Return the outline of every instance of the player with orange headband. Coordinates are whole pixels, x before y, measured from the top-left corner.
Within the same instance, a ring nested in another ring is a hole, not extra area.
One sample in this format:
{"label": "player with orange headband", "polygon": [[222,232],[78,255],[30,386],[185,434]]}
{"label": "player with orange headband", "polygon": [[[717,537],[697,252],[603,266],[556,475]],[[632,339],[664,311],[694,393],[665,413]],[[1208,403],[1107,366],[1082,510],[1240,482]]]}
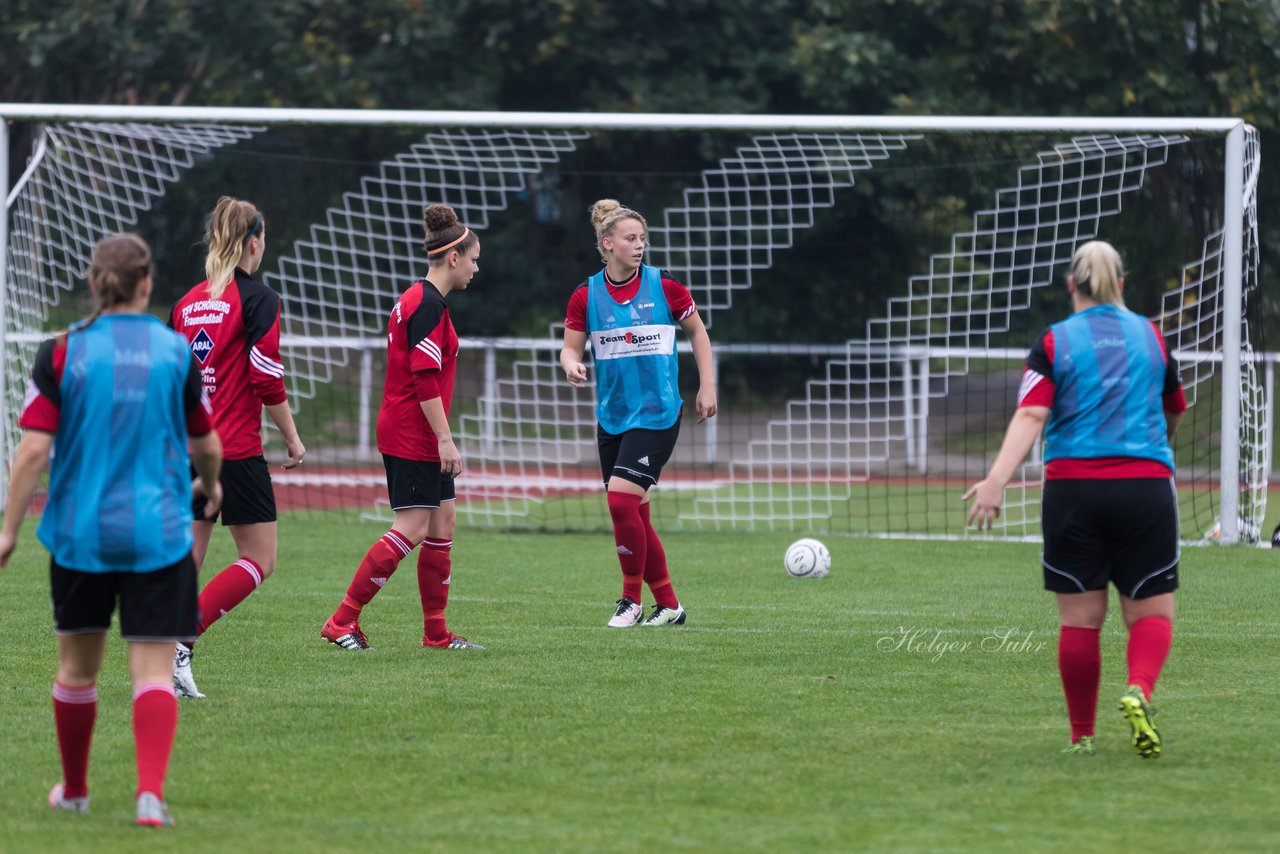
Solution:
{"label": "player with orange headband", "polygon": [[451,547],[456,522],[454,479],[462,473],[461,455],[452,438],[448,422],[459,342],[445,300],[453,290],[465,290],[478,268],[480,245],[477,235],[461,224],[451,206],[433,203],[424,210],[425,249],[430,263],[428,275],[403,292],[390,314],[384,393],[377,424],[377,443],[383,458],[394,521],[392,527],[367,551],[339,607],[322,628],[321,637],[346,650],[370,649],[359,623],[361,612],[396,570],[402,559],[421,543],[417,568],[424,623],[423,646],[467,650],[484,649],[449,631],[444,616],[451,577]]}

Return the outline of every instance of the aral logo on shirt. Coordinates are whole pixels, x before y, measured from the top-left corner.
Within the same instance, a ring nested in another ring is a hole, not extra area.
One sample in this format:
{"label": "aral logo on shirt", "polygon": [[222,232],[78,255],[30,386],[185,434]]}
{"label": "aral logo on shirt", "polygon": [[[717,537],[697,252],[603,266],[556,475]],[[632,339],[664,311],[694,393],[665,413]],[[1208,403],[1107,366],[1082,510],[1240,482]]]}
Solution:
{"label": "aral logo on shirt", "polygon": [[193,353],[199,362],[203,365],[211,354],[214,347],[214,342],[210,335],[202,328],[191,341],[190,346]]}

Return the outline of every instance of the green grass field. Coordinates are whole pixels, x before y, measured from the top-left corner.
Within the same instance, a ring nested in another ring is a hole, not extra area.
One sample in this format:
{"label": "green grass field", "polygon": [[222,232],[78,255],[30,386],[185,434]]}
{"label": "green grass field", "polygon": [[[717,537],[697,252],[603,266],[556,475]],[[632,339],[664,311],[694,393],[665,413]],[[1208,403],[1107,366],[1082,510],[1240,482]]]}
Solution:
{"label": "green grass field", "polygon": [[[1280,684],[1275,675],[1277,553],[1253,549],[1186,550],[1174,648],[1155,698],[1167,747],[1161,759],[1145,762],[1132,753],[1115,701],[1124,686],[1124,633],[1116,612],[1106,627],[1097,757],[1059,756],[1068,734],[1056,666],[1056,619],[1040,584],[1036,545],[828,539],[835,565],[827,580],[790,580],[780,567],[786,534],[671,534],[666,544],[689,624],[668,630],[607,630],[619,578],[608,535],[514,535],[462,529],[457,539],[450,625],[489,649],[481,654],[423,650],[414,568],[407,562],[366,611],[362,622],[376,650],[356,655],[325,645],[317,635],[378,526],[285,520],[280,570],[253,598],[211,630],[199,646],[195,670],[206,700],[184,701],[166,795],[178,826],[151,832],[132,827],[133,762],[124,646],[113,637],[104,676],[91,772],[92,814],[53,814],[43,802],[59,771],[48,696],[56,659],[47,601],[46,557],[28,527],[12,566],[1,572],[0,851],[423,851],[713,850],[1022,851],[1058,850],[1237,851],[1278,849]],[[229,537],[219,531],[209,565],[229,560]]]}

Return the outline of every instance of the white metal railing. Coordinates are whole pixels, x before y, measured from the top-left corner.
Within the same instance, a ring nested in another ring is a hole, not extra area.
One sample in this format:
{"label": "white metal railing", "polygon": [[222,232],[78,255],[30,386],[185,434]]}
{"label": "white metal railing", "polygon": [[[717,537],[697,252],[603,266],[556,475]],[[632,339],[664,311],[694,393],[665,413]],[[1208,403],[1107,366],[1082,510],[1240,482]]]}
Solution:
{"label": "white metal railing", "polygon": [[[1026,348],[968,348],[919,345],[907,346],[869,345],[856,342],[845,344],[757,343],[726,343],[713,345],[713,370],[718,378],[722,359],[742,355],[800,355],[836,358],[851,355],[877,355],[895,361],[899,366],[907,458],[920,474],[927,474],[928,452],[929,385],[932,377],[931,360],[957,358],[1022,362],[1026,356]],[[313,349],[347,350],[358,353],[357,449],[373,453],[373,428],[375,417],[373,357],[386,346],[385,336],[364,337],[284,335],[281,339],[281,351]],[[459,349],[484,351],[483,388],[479,417],[484,436],[496,436],[497,354],[501,351],[559,351],[563,342],[552,338],[501,337],[497,338],[459,338]],[[1265,415],[1266,435],[1270,438],[1274,422],[1274,383],[1280,352],[1255,353],[1252,360],[1264,362]],[[1180,351],[1173,353],[1180,365],[1223,362],[1221,352]],[[707,421],[705,439],[708,454],[714,459],[718,441],[715,418]],[[45,333],[14,333],[6,337],[14,343],[38,343],[49,336]],[[689,354],[693,348],[684,340],[677,343],[678,352]],[[1268,441],[1266,467],[1269,472],[1273,452]]]}

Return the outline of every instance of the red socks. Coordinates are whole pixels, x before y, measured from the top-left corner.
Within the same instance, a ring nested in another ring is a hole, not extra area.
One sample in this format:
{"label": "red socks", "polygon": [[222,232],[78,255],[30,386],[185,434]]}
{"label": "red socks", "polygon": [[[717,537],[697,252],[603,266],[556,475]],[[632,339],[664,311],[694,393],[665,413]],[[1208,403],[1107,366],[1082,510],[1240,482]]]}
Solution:
{"label": "red socks", "polygon": [[199,597],[199,618],[197,634],[201,635],[215,622],[243,601],[262,583],[263,577],[262,568],[251,559],[241,558],[223,570],[204,587]]}
{"label": "red socks", "polygon": [[664,548],[651,522],[650,513],[650,504],[646,502],[639,505],[639,514],[646,532],[646,553],[643,577],[650,590],[656,605],[666,608],[675,609],[679,604],[669,577]]}
{"label": "red socks", "polygon": [[1095,727],[1101,668],[1100,643],[1100,629],[1061,625],[1058,650],[1058,663],[1065,694],[1071,730],[1071,739],[1073,743],[1083,736],[1093,736]]}
{"label": "red socks", "polygon": [[[1101,667],[1100,648],[1100,630],[1082,627],[1061,626],[1059,639],[1058,662],[1066,699],[1073,743],[1082,736],[1094,734]],[[1130,625],[1127,646],[1128,684],[1140,686],[1149,701],[1171,646],[1172,622],[1165,617],[1146,617]]]}
{"label": "red socks", "polygon": [[96,684],[78,687],[66,686],[55,680],[52,691],[55,727],[63,771],[64,798],[78,798],[88,795],[87,772],[91,742],[97,711],[97,693]]}
{"label": "red socks", "polygon": [[[133,708],[133,726],[136,748],[138,786],[135,796],[150,791],[163,800],[163,786],[177,725],[178,705],[172,684],[167,681],[162,683],[149,683],[138,686],[134,693]],[[97,685],[70,687],[55,681],[53,688],[53,700],[55,724],[63,770],[63,797],[76,798],[88,795],[87,772],[91,742],[97,709]]]}
{"label": "red socks", "polygon": [[447,605],[451,575],[451,552],[452,540],[428,537],[424,541],[420,550],[417,565],[418,584],[424,617],[424,644],[444,645],[453,638],[446,626],[444,612]]}
{"label": "red socks", "polygon": [[405,536],[394,530],[390,530],[370,548],[356,571],[342,603],[332,617],[333,623],[343,626],[353,625],[358,619],[363,606],[371,600],[396,570],[400,561],[412,551],[415,546]]}
{"label": "red socks", "polygon": [[646,564],[648,537],[640,510],[642,496],[629,493],[609,491],[607,495],[608,506],[614,529],[616,549],[623,576],[622,596],[638,603],[641,601]]}
{"label": "red socks", "polygon": [[1147,700],[1150,700],[1171,646],[1172,634],[1172,625],[1169,619],[1162,617],[1147,617],[1137,621],[1130,626],[1126,651],[1128,666],[1128,685],[1140,685]]}
{"label": "red socks", "polygon": [[136,747],[138,786],[135,797],[144,792],[152,792],[163,801],[163,786],[172,747],[175,738],[178,715],[178,705],[172,683],[146,683],[137,687],[134,693],[133,724]]}

